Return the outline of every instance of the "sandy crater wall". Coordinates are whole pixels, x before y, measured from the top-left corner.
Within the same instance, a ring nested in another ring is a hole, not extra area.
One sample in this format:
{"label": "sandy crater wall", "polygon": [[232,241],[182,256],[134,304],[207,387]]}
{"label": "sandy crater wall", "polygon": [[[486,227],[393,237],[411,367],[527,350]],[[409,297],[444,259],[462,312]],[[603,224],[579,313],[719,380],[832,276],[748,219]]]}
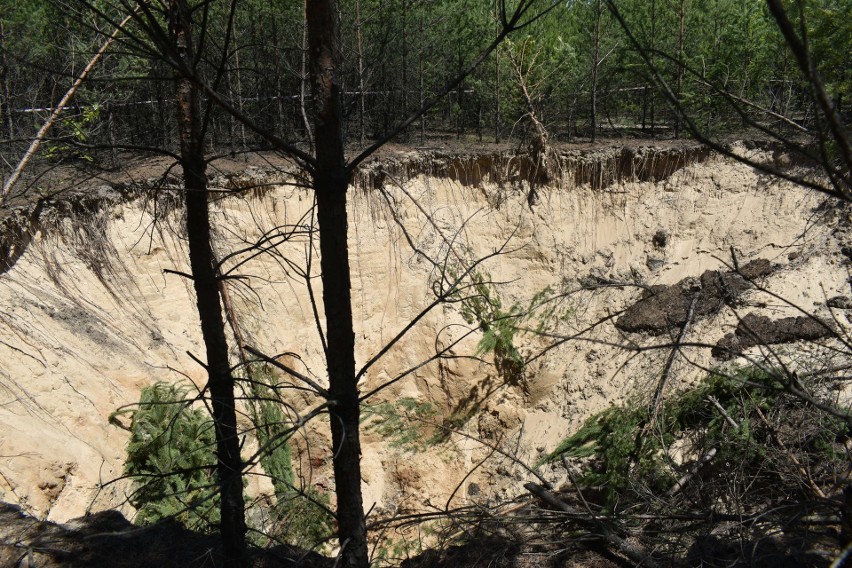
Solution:
{"label": "sandy crater wall", "polygon": [[[546,286],[608,280],[639,283],[671,283],[724,263],[733,247],[743,259],[762,257],[789,266],[790,253],[798,253],[795,270],[781,273],[786,293],[812,304],[818,284],[830,294],[845,292],[844,270],[830,259],[836,248],[828,225],[813,214],[823,198],[766,178],[741,165],[703,156],[704,162],[680,167],[645,182],[616,174],[605,187],[569,171],[559,186],[540,188],[538,205],[527,204],[528,185],[519,179],[431,175],[409,168],[408,177],[375,175],[351,193],[350,242],[358,365],[363,365],[431,301],[450,243],[467,262],[505,246],[507,252],[483,264],[506,304],[527,301]],[[38,215],[53,216],[18,250],[0,278],[0,499],[20,503],[35,514],[62,521],[93,509],[122,506],[127,484],[98,485],[120,476],[127,433],[106,420],[117,407],[135,402],[142,387],[158,380],[199,380],[203,373],[185,352],[203,352],[188,281],[164,270],[187,271],[179,208],[155,217],[152,203],[141,196],[75,212],[43,211]],[[660,356],[635,357],[605,343],[624,339],[607,323],[535,360],[523,384],[505,385],[488,362],[462,357],[428,364],[377,396],[371,404],[408,397],[431,402],[443,418],[469,413],[460,430],[490,442],[508,444],[532,464],[590,413],[624,399],[631,390],[650,381]],[[364,444],[365,500],[384,512],[445,502],[452,494],[457,501],[486,498],[495,491],[511,491],[524,470],[495,455],[471,477],[463,476],[490,451],[466,436],[454,435],[416,460],[368,429]],[[324,382],[320,346],[306,284],[294,267],[309,271],[315,299],[321,298],[317,254],[304,234],[294,233],[278,250],[278,256],[263,255],[240,267],[252,288],[233,284],[230,289],[242,331],[252,344],[270,353],[295,352],[293,363]],[[222,200],[215,206],[219,256],[254,241],[271,228],[309,225],[312,196],[303,190],[284,187]],[[422,361],[469,332],[456,304],[436,308],[369,370],[360,385],[363,393]],[[572,295],[571,314],[557,331],[567,336],[623,308],[640,293],[635,288]],[[328,435],[321,420],[296,438],[304,481],[322,488],[330,488]],[[471,333],[453,348],[454,355],[473,355],[480,335]],[[721,336],[728,317],[696,327],[695,333]],[[546,340],[521,337],[519,345],[527,356],[542,350]],[[304,410],[316,401],[296,395],[293,403]],[[656,246],[652,237],[661,230],[668,236],[665,246]]]}

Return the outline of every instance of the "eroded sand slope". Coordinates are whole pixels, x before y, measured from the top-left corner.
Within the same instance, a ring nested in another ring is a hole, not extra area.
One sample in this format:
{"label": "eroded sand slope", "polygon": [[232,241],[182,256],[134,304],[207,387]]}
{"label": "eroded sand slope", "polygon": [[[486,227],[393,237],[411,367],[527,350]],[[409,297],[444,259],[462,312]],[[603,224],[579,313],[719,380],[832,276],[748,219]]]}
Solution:
{"label": "eroded sand slope", "polygon": [[[847,292],[846,274],[832,231],[836,220],[820,207],[824,197],[770,179],[744,166],[714,157],[683,167],[663,181],[618,181],[603,188],[580,182],[566,172],[563,181],[538,189],[537,204],[528,205],[529,185],[520,181],[447,177],[440,164],[384,180],[384,195],[373,188],[352,191],[350,239],[358,366],[367,362],[434,299],[442,277],[504,246],[504,252],[478,267],[494,281],[504,306],[527,302],[546,286],[575,290],[592,283],[670,284],[730,261],[732,246],[741,261],[763,257],[783,266],[767,286],[809,309],[824,309],[825,298]],[[201,382],[201,369],[186,353],[203,353],[189,281],[174,273],[188,271],[179,209],[157,207],[145,196],[128,200],[116,199],[90,207],[55,206],[42,212],[38,230],[18,260],[0,278],[0,499],[18,503],[37,515],[61,522],[92,508],[124,507],[127,483],[106,483],[121,475],[127,432],[107,422],[112,411],[138,400],[139,389],[158,380]],[[431,403],[438,421],[448,418],[461,431],[419,457],[390,446],[374,431],[366,428],[363,461],[366,506],[384,512],[483,499],[518,489],[524,470],[471,438],[478,438],[511,452],[531,465],[590,414],[652,384],[664,353],[633,354],[610,344],[627,340],[608,321],[588,330],[590,325],[624,308],[641,294],[636,287],[610,287],[573,293],[561,305],[569,316],[547,328],[556,335],[583,334],[535,359],[521,381],[507,385],[486,357],[472,358],[481,334],[463,320],[459,303],[437,306],[366,372],[360,388],[366,393],[452,344],[451,357],[425,365],[374,397],[371,404],[408,398]],[[322,383],[324,366],[311,301],[302,272],[309,274],[314,298],[321,298],[317,253],[309,244],[311,194],[303,189],[283,187],[220,200],[215,206],[217,245],[220,258],[271,233],[282,246],[240,264],[236,272],[249,278],[228,284],[240,331],[248,343],[270,354],[293,353],[287,360]],[[303,482],[330,490],[328,426],[318,419],[294,439]],[[690,328],[693,340],[716,341],[737,322],[730,310]],[[521,336],[517,342],[527,357],[541,352],[554,339]],[[697,372],[681,361],[675,371],[678,382],[693,380]],[[293,393],[293,404],[302,411],[318,403],[314,398]],[[793,310],[781,302],[763,302],[764,308],[783,316]],[[709,364],[709,350],[693,350],[692,359]],[[653,237],[662,230],[667,238],[663,247]],[[269,490],[257,481],[253,492]],[[242,256],[226,261],[233,268]]]}

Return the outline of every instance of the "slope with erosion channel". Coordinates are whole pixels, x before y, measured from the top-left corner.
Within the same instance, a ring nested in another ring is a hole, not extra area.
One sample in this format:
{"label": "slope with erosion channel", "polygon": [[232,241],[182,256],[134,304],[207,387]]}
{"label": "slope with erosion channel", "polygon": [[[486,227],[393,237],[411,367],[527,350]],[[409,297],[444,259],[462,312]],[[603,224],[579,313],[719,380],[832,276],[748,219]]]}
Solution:
{"label": "slope with erosion channel", "polygon": [[[591,414],[655,383],[667,353],[624,349],[635,341],[669,341],[618,331],[612,321],[650,285],[673,284],[726,264],[733,249],[741,263],[760,257],[780,266],[766,286],[808,309],[848,290],[844,261],[832,230],[839,221],[821,197],[694,148],[606,148],[560,154],[561,176],[537,191],[531,206],[526,161],[511,155],[446,156],[419,152],[389,156],[361,168],[352,194],[350,235],[358,366],[368,363],[454,279],[465,274],[468,287],[428,313],[364,373],[359,387],[364,394],[392,382],[364,402],[364,482],[366,506],[379,516],[499,498],[517,492],[530,474],[508,456],[532,465]],[[0,290],[0,455],[0,497],[36,515],[63,522],[89,509],[119,508],[129,514],[127,483],[109,483],[122,473],[127,431],[107,422],[115,409],[138,401],[140,388],[158,381],[199,381],[203,373],[189,355],[202,353],[191,287],[179,273],[188,271],[180,209],[168,191],[151,192],[142,187],[96,188],[82,195],[13,211],[6,217]],[[238,330],[247,343],[322,381],[324,368],[312,301],[321,299],[316,247],[310,245],[312,195],[273,171],[249,170],[213,181],[218,188],[278,184],[222,198],[215,205],[216,248],[226,267],[242,277],[227,284]],[[330,486],[330,442],[322,416],[292,439],[300,482],[325,492]],[[694,342],[714,343],[737,324],[736,314],[730,309],[694,322],[688,331]],[[478,341],[505,315],[518,327],[508,353],[504,343],[483,352]],[[694,348],[672,371],[682,385],[701,373],[685,363],[711,364],[710,350]],[[756,299],[756,291],[746,291],[745,300],[781,316],[796,312],[782,302]],[[290,403],[300,413],[318,402],[310,395],[294,389]],[[263,254],[233,254],[258,243],[277,245]],[[259,476],[248,489],[255,494],[271,491]],[[556,469],[542,471],[544,478],[562,475]],[[525,368],[511,366],[519,358],[528,362]]]}

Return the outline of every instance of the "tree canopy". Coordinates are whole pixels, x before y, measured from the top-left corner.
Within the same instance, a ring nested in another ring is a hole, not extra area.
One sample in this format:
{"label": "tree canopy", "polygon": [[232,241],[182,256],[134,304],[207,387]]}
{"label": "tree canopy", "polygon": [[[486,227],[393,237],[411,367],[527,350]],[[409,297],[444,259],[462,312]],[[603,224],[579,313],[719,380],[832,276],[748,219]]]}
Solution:
{"label": "tree canopy", "polygon": [[[554,140],[628,136],[686,136],[681,118],[659,93],[657,81],[603,1],[576,0],[559,4],[547,15],[515,33],[512,40],[399,137],[421,145],[427,137],[476,136],[484,140],[522,137],[532,127],[522,119],[529,112],[507,54],[523,46],[539,54],[528,71],[536,82],[533,104]],[[612,2],[697,125],[710,135],[740,132],[748,125],[742,113],[754,118],[758,126],[782,126],[794,134],[821,129],[808,79],[800,71],[764,0],[622,0]],[[346,141],[356,147],[387,134],[469,62],[497,32],[499,3],[413,0],[343,0],[338,5],[340,28],[340,79]],[[308,98],[304,8],[300,3],[271,4],[244,0],[213,3],[205,22],[208,39],[199,49],[200,69],[233,108],[294,144],[310,146],[312,111]],[[12,164],[86,63],[135,3],[121,0],[89,2],[4,2],[0,14],[2,37],[2,133],[4,158]],[[160,148],[174,146],[176,124],[170,108],[169,64],[129,39],[145,36],[136,22],[130,25],[62,114],[47,156],[51,161],[93,157],[106,164],[113,155],[97,149],[109,146]],[[841,115],[848,118],[852,75],[850,56],[852,3],[847,0],[803,0],[789,5],[790,18],[803,37],[828,93]],[[269,147],[269,142],[218,107],[209,115],[210,145],[223,149]]]}

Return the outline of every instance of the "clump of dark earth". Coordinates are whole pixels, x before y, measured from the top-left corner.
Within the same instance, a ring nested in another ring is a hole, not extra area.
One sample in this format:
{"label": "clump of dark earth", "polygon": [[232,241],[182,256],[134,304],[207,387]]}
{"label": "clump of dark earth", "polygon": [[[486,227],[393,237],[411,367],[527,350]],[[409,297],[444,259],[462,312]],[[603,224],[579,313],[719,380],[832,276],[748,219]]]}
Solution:
{"label": "clump of dark earth", "polygon": [[707,317],[718,313],[724,305],[737,305],[741,295],[752,286],[752,281],[769,274],[778,267],[765,259],[756,259],[744,265],[737,271],[706,271],[698,278],[688,277],[672,285],[658,285],[647,288],[642,298],[627,309],[615,323],[617,328],[626,332],[642,332],[654,335],[661,335],[674,328],[682,328],[690,317],[690,310],[693,318]]}
{"label": "clump of dark earth", "polygon": [[772,345],[791,342],[799,340],[814,340],[829,337],[834,335],[833,327],[827,323],[812,316],[789,317],[773,320],[768,317],[749,313],[740,320],[735,331],[724,336],[712,350],[712,355],[718,359],[726,360],[734,357],[751,347],[759,345]]}
{"label": "clump of dark earth", "polygon": [[652,238],[652,244],[657,248],[661,249],[665,247],[668,241],[668,233],[661,229],[656,231]]}
{"label": "clump of dark earth", "polygon": [[[176,522],[164,522],[148,527],[134,526],[119,511],[103,511],[73,520],[63,525],[39,520],[26,515],[16,506],[0,503],[0,567],[25,566],[47,568],[186,568],[221,565],[219,541],[214,535],[199,534],[186,529]],[[330,568],[334,562],[315,553],[302,551],[286,546],[277,546],[269,549],[253,549],[250,554],[249,565],[253,568],[282,567],[298,566],[302,568]]]}
{"label": "clump of dark earth", "polygon": [[831,298],[827,300],[826,305],[831,308],[841,309],[848,310],[852,309],[852,300],[846,296],[839,295]]}

